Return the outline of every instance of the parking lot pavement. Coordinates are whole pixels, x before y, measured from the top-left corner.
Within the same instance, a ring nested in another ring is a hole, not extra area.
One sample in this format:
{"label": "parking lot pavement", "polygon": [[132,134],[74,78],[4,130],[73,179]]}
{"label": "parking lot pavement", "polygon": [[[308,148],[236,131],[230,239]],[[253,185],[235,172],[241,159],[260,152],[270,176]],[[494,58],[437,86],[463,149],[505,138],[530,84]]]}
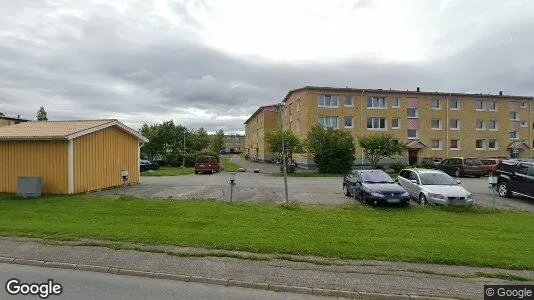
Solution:
{"label": "parking lot pavement", "polygon": [[[211,175],[205,174],[165,177],[141,177],[141,184],[99,192],[96,194],[126,194],[140,197],[157,198],[188,199],[214,199],[218,201],[230,201],[230,178],[234,178],[236,184],[233,189],[233,201],[241,201],[271,203],[284,203],[284,186],[282,177],[277,177],[262,173],[254,173],[249,168],[246,172],[233,174],[226,172],[222,172]],[[342,192],[342,177],[288,177],[289,200],[306,204],[325,204],[329,205],[350,204],[360,205],[355,199],[344,196]],[[462,186],[472,193],[477,206],[492,207],[494,199],[496,208],[522,209],[534,212],[534,200],[517,197],[513,198],[502,198],[490,191],[487,177],[480,178],[460,178]]]}

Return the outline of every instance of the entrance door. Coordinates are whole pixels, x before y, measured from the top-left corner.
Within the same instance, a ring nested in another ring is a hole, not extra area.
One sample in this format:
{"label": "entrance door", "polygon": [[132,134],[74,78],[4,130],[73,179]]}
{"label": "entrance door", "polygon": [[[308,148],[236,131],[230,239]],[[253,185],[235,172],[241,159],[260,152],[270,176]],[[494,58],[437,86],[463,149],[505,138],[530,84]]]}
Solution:
{"label": "entrance door", "polygon": [[510,153],[511,158],[519,158],[519,149],[511,149]]}
{"label": "entrance door", "polygon": [[417,163],[418,161],[418,153],[419,149],[409,149],[408,151],[409,161],[409,165],[413,165]]}

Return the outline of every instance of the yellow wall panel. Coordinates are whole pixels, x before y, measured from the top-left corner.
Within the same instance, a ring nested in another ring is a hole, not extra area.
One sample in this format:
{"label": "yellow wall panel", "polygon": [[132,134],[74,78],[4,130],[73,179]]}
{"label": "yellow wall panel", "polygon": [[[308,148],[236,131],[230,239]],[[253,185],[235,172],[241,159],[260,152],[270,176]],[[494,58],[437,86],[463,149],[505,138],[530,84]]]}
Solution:
{"label": "yellow wall panel", "polygon": [[43,193],[50,194],[60,194],[67,193],[67,141],[0,141],[0,192],[5,192],[12,193],[16,192],[17,178],[21,176],[31,176],[42,177],[43,187]]}

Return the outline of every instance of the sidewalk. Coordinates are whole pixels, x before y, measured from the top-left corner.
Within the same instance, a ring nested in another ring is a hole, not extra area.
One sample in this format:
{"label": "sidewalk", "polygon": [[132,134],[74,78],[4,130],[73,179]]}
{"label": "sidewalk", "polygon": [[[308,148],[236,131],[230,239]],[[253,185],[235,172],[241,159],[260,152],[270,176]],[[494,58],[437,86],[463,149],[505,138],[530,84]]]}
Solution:
{"label": "sidewalk", "polygon": [[207,283],[319,295],[340,296],[349,298],[406,299],[410,296],[427,296],[456,298],[483,299],[483,285],[488,284],[533,284],[533,281],[512,281],[487,277],[501,277],[504,273],[523,278],[534,279],[534,271],[516,271],[485,268],[393,262],[336,260],[315,257],[249,253],[245,252],[174,247],[105,242],[92,240],[61,242],[22,238],[0,238],[0,263],[13,263],[76,269],[127,275],[141,276]]}

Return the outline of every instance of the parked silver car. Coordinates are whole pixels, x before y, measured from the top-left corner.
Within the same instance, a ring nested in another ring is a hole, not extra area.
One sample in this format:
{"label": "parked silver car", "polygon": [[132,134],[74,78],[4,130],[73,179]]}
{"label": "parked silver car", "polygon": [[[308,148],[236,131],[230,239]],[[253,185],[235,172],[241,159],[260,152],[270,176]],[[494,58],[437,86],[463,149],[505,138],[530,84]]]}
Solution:
{"label": "parked silver car", "polygon": [[453,205],[470,206],[474,204],[472,194],[460,185],[460,181],[458,181],[442,171],[427,169],[412,169],[402,169],[396,180],[402,187],[406,189],[412,198],[419,200],[420,204],[430,204]]}

